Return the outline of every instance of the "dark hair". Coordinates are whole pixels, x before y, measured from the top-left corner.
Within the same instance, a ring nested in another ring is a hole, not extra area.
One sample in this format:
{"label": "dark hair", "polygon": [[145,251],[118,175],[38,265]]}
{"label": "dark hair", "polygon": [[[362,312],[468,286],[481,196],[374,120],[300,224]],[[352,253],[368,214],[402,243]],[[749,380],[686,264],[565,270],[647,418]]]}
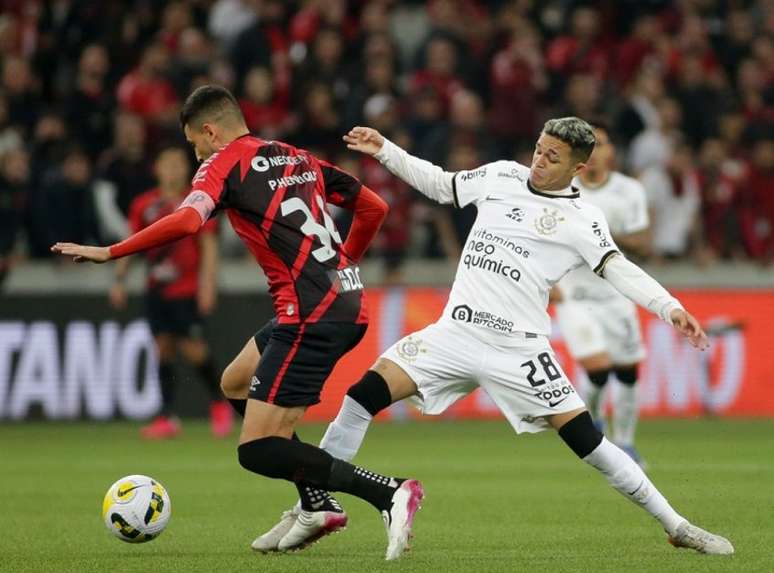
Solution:
{"label": "dark hair", "polygon": [[544,124],[543,132],[562,141],[571,147],[573,155],[581,162],[586,162],[589,158],[594,148],[596,142],[591,125],[582,119],[575,117],[563,117],[565,118],[550,119]]}
{"label": "dark hair", "polygon": [[240,107],[237,101],[230,91],[219,85],[204,85],[193,91],[186,100],[180,112],[180,121],[181,127],[202,123],[206,120],[215,122],[224,119],[235,119],[244,122]]}

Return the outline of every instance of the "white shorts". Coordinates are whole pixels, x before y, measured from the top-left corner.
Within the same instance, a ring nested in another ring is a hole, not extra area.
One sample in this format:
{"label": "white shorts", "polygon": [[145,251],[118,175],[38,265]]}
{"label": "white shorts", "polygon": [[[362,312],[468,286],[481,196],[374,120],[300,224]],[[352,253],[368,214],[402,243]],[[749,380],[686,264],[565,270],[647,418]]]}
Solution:
{"label": "white shorts", "polygon": [[542,431],[551,427],[543,417],[583,408],[584,404],[558,363],[546,337],[532,335],[517,346],[493,346],[478,339],[465,327],[452,322],[441,321],[405,337],[388,349],[382,356],[398,364],[418,386],[419,404],[423,414],[438,415],[480,386],[486,392],[518,433]]}
{"label": "white shorts", "polygon": [[605,302],[569,300],[556,305],[556,317],[560,329],[571,355],[577,360],[601,353],[607,353],[615,365],[627,365],[637,363],[644,359],[646,353],[642,340],[636,306],[627,299],[617,297]]}

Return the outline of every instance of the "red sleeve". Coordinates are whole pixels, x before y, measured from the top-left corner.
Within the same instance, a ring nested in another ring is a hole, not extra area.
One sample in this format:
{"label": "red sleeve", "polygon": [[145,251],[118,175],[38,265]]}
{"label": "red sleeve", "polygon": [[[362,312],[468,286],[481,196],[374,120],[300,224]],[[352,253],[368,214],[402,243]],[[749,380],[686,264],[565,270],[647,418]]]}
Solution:
{"label": "red sleeve", "polygon": [[164,217],[137,233],[132,235],[125,240],[109,247],[109,251],[112,258],[119,258],[168,243],[188,235],[196,233],[202,225],[202,220],[198,211],[190,207],[183,207]]}
{"label": "red sleeve", "polygon": [[371,190],[365,186],[361,186],[351,206],[354,211],[354,217],[347,238],[342,247],[346,255],[355,261],[359,261],[373,240],[382,224],[389,210],[387,203]]}

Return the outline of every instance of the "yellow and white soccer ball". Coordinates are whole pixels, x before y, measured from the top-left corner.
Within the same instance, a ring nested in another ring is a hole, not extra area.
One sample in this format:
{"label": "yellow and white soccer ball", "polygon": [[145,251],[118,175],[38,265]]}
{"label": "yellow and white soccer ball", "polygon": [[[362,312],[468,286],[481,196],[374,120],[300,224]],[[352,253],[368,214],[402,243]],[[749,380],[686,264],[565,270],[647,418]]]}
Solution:
{"label": "yellow and white soccer ball", "polygon": [[123,541],[131,543],[141,543],[149,541],[160,535],[167,525],[171,516],[171,503],[167,490],[157,481],[145,475],[131,475],[119,479],[110,487],[103,500],[102,513],[103,521],[113,534]]}

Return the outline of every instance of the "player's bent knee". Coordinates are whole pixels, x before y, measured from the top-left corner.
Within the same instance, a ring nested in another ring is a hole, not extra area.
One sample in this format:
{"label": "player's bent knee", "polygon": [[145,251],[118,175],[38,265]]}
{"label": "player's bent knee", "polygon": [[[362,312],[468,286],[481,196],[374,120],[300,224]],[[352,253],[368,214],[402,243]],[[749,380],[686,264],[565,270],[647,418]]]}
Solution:
{"label": "player's bent knee", "polygon": [[631,386],[635,384],[638,378],[638,366],[636,365],[629,366],[615,367],[614,372],[618,381],[625,385]]}
{"label": "player's bent knee", "polygon": [[224,370],[221,376],[220,385],[222,392],[228,398],[246,398],[248,389],[250,377],[250,372],[240,368],[232,363]]}
{"label": "player's bent knee", "polygon": [[389,406],[392,402],[392,398],[391,393],[386,381],[382,375],[372,370],[368,370],[360,381],[349,388],[347,395],[359,404],[373,416]]}
{"label": "player's bent knee", "polygon": [[602,441],[603,435],[594,424],[588,411],[584,411],[562,426],[558,431],[560,436],[579,458],[583,459],[596,449]]}

